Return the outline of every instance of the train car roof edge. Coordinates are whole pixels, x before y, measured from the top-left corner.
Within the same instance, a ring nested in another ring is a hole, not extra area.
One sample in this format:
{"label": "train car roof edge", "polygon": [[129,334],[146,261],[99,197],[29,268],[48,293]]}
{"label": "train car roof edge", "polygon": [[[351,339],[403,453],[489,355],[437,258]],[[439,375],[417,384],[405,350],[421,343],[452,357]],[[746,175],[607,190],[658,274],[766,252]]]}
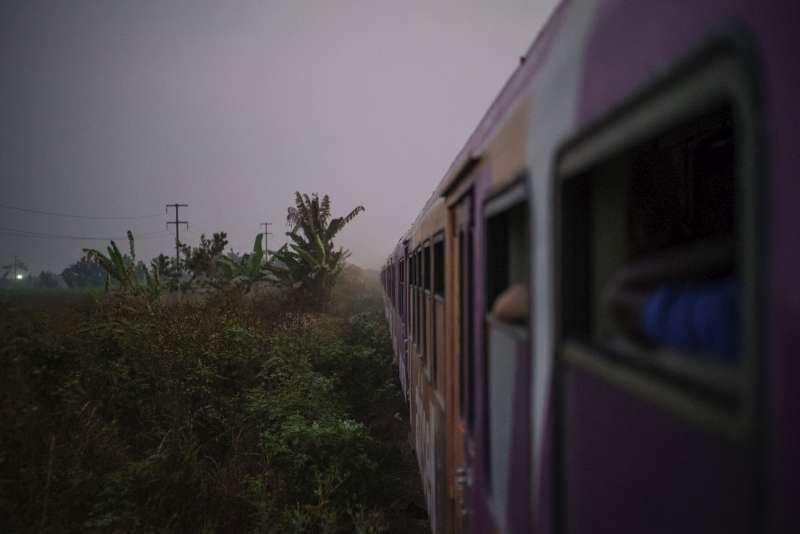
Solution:
{"label": "train car roof edge", "polygon": [[415,227],[439,197],[450,191],[480,158],[478,150],[485,145],[484,141],[503,122],[513,105],[530,85],[531,78],[538,69],[541,57],[548,39],[553,33],[564,9],[569,0],[562,0],[555,7],[522,58],[523,59],[502,87],[433,191],[423,207],[418,213],[410,227],[402,235],[394,248],[401,246],[403,242],[409,239]]}

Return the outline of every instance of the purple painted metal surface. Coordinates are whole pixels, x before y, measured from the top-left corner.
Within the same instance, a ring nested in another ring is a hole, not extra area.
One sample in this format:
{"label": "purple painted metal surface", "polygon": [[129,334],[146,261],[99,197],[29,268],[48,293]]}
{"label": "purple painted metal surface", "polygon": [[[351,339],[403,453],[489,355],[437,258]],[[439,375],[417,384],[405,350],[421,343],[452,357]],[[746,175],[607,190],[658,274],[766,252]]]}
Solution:
{"label": "purple painted metal surface", "polygon": [[773,178],[769,203],[772,217],[767,226],[772,229],[771,244],[769,300],[772,307],[765,316],[772,322],[766,334],[771,342],[766,346],[771,356],[767,376],[771,386],[767,394],[767,406],[774,426],[768,449],[770,494],[772,499],[769,517],[771,532],[800,532],[800,517],[796,500],[800,492],[800,388],[797,383],[800,376],[800,293],[796,279],[800,271],[800,250],[796,231],[800,223],[797,206],[800,199],[800,181],[798,177],[800,158],[796,136],[800,126],[800,107],[797,100],[797,91],[800,86],[800,62],[797,57],[798,44],[797,33],[800,26],[800,3],[793,2],[791,14],[761,13],[765,20],[759,24],[769,34],[764,37],[766,84],[769,97],[767,101],[767,117],[770,166]]}
{"label": "purple painted metal surface", "polygon": [[530,419],[531,360],[528,339],[517,347],[515,378],[513,386],[512,445],[510,458],[511,466],[509,486],[508,524],[512,533],[518,533],[529,532],[531,527],[531,504]]}
{"label": "purple painted metal surface", "polygon": [[484,330],[485,287],[483,253],[484,241],[483,237],[484,223],[482,216],[482,206],[491,178],[488,166],[483,165],[473,183],[473,197],[471,218],[474,226],[474,238],[472,263],[473,283],[473,303],[472,330],[474,353],[473,370],[474,382],[475,430],[474,434],[465,434],[466,446],[466,461],[472,474],[473,484],[470,494],[471,526],[475,532],[489,532],[492,521],[488,506],[489,488],[486,472],[484,445],[486,441],[486,402],[485,395],[487,379],[483,362],[485,337]]}
{"label": "purple painted metal surface", "polygon": [[540,483],[539,490],[536,494],[538,514],[533,518],[534,531],[538,533],[551,533],[555,531],[555,521],[553,515],[555,503],[555,480],[556,472],[554,468],[556,459],[555,448],[554,416],[553,399],[556,391],[551,388],[546,411],[547,419],[544,425],[544,436],[541,436],[543,443],[541,451],[541,464],[543,468],[539,479]]}
{"label": "purple painted metal surface", "polygon": [[752,532],[754,489],[751,450],[724,441],[722,437],[687,424],[595,377],[572,368],[566,375],[564,468],[566,474],[564,532],[577,533],[617,534],[621,532],[680,533],[684,534],[717,532],[731,534]]}
{"label": "purple painted metal surface", "polygon": [[793,1],[754,2],[750,1],[664,2],[660,0],[611,0],[601,8],[589,44],[584,70],[583,96],[580,108],[580,121],[584,123],[609,111],[674,59],[700,42],[712,29],[721,27],[726,21],[739,23],[749,30],[755,40],[763,76],[762,89],[768,176],[764,176],[767,212],[767,286],[763,357],[765,369],[764,412],[767,416],[766,459],[766,524],[771,532],[800,532],[800,518],[793,499],[800,493],[800,390],[795,382],[800,375],[800,331],[800,295],[796,281],[800,268],[800,248],[797,241],[798,214],[800,153],[795,136],[800,126],[800,112],[796,92],[800,84],[800,62],[797,58],[797,32],[800,27],[800,3]]}

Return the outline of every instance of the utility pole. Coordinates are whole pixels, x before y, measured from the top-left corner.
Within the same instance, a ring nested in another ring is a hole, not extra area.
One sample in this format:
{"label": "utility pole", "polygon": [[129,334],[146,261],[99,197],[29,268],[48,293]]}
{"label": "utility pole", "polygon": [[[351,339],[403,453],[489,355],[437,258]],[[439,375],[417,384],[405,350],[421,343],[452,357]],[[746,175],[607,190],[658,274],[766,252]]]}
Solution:
{"label": "utility pole", "polygon": [[166,214],[171,207],[175,209],[175,221],[167,221],[167,230],[170,224],[175,225],[175,253],[176,269],[180,272],[179,255],[179,249],[180,245],[179,236],[179,225],[184,224],[188,232],[189,226],[188,221],[183,221],[179,219],[179,207],[188,207],[188,204],[176,203],[166,205]]}
{"label": "utility pole", "polygon": [[268,248],[268,244],[269,236],[273,234],[269,231],[269,226],[271,226],[272,222],[264,222],[260,224],[264,225],[264,234],[265,238],[264,251],[265,261],[268,260],[268,255],[269,253]]}
{"label": "utility pole", "polygon": [[17,270],[18,258],[15,254],[14,259],[14,281],[18,280],[17,279],[18,270],[17,272]]}

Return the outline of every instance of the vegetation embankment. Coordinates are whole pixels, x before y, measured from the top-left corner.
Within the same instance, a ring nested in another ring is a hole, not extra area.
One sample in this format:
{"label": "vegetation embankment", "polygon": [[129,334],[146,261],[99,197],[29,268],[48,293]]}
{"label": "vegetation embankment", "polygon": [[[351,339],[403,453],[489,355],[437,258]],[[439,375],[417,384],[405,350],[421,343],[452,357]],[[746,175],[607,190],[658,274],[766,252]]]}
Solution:
{"label": "vegetation embankment", "polygon": [[2,310],[0,397],[0,518],[4,532],[331,532],[424,531],[415,463],[406,444],[405,408],[395,379],[388,336],[376,290],[366,288],[360,276],[341,283],[328,313],[314,313],[297,307],[284,291],[246,297],[234,292],[212,294],[202,302],[163,304],[120,294],[102,298],[92,305],[14,314]]}
{"label": "vegetation embankment", "polygon": [[[144,279],[132,275],[135,256],[131,238],[130,259],[110,247],[108,256],[90,253],[106,270],[111,291],[98,297],[38,309],[0,306],[0,532],[426,532],[427,528],[415,460],[407,444],[408,422],[396,378],[377,279],[353,267],[341,273],[346,252],[339,250],[331,262],[331,223],[327,203],[305,197],[311,207],[329,214],[316,222],[306,216],[306,233],[276,255],[283,260],[269,264],[258,253],[220,260],[220,238],[187,252],[186,266],[194,265],[189,284],[206,284],[202,298],[169,298],[157,264]],[[325,230],[330,239],[315,239]]]}

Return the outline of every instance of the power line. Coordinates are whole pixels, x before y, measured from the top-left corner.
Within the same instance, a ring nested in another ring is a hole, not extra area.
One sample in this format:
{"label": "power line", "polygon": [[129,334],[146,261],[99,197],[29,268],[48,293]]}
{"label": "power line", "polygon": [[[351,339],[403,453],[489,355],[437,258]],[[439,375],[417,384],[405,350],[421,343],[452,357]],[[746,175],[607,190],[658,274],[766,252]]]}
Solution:
{"label": "power line", "polygon": [[[43,232],[37,232],[4,227],[0,227],[0,234],[4,235],[20,237],[42,238],[53,239],[78,240],[96,240],[100,241],[121,240],[126,240],[128,236],[116,237],[82,236],[63,234],[54,234]],[[163,237],[167,236],[169,232],[163,231],[151,232],[139,234],[138,236],[134,235],[135,239],[143,239]]]}
{"label": "power line", "polygon": [[136,216],[98,216],[80,215],[55,212],[25,208],[3,204],[0,204],[0,208],[4,209],[13,210],[21,212],[60,217],[77,219],[100,220],[137,220],[160,217],[160,213],[156,214]]}

